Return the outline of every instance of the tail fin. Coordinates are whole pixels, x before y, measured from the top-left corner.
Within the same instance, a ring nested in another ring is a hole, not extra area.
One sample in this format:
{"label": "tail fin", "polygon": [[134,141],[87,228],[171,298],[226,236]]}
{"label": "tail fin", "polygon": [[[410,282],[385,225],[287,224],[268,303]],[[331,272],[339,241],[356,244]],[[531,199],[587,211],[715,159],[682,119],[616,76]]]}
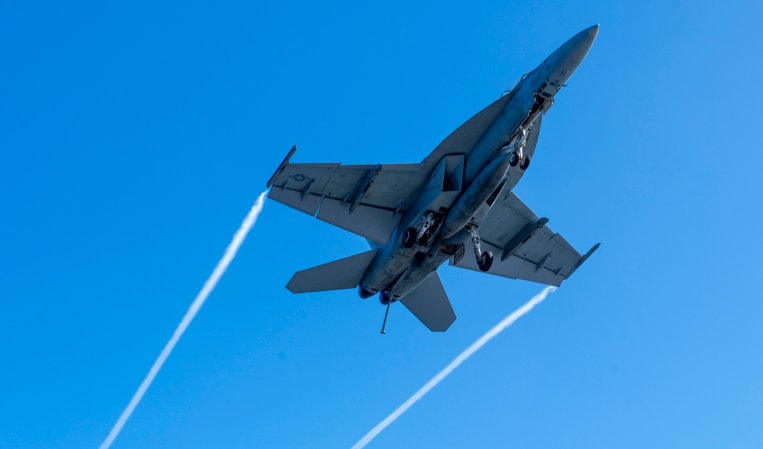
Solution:
{"label": "tail fin", "polygon": [[431,274],[417,287],[411,292],[400,300],[424,325],[432,331],[446,331],[455,320],[456,316],[442,284],[436,271]]}
{"label": "tail fin", "polygon": [[377,249],[372,250],[311,268],[295,273],[287,285],[287,289],[294,293],[301,293],[356,288],[376,253]]}

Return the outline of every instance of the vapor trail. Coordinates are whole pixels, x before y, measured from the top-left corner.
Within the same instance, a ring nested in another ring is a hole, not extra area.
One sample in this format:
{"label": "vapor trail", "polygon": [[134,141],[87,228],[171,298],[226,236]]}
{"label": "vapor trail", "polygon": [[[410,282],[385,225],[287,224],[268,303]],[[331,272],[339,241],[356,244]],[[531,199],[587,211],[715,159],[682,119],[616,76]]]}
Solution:
{"label": "vapor trail", "polygon": [[536,295],[523,305],[505,318],[475,342],[459,355],[447,366],[400,406],[352,446],[352,449],[360,449],[364,447],[388,426],[398,418],[427,393],[438,384],[460,365],[492,339],[541,302],[551,293],[555,291],[557,287],[549,286]]}
{"label": "vapor trail", "polygon": [[263,208],[266,192],[262,192],[257,199],[226,249],[223,256],[197,295],[180,323],[154,363],[127,406],[99,448],[108,449],[117,437],[144,395],[175,346],[227,269],[250,230],[256,221]]}

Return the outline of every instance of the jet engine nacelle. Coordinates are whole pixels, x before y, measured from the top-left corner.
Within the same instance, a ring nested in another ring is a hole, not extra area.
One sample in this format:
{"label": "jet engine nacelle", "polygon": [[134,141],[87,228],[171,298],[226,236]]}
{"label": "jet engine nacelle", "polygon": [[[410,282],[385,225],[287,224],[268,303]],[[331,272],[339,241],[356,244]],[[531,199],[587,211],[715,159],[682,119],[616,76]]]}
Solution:
{"label": "jet engine nacelle", "polygon": [[463,228],[492,193],[500,184],[509,169],[510,163],[510,152],[503,152],[486,166],[457,200],[453,205],[447,215],[442,226],[442,240],[450,238]]}
{"label": "jet engine nacelle", "polygon": [[363,286],[358,286],[358,293],[361,298],[364,299],[368,298],[376,294],[376,292],[367,289],[362,287]]}

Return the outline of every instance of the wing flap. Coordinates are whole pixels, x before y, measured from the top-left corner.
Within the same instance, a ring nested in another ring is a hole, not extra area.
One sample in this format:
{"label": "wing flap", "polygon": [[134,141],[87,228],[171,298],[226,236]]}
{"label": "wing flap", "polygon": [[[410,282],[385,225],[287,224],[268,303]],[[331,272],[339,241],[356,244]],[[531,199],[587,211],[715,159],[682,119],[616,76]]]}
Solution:
{"label": "wing flap", "polygon": [[360,205],[350,212],[350,203],[324,197],[316,217],[321,220],[383,245],[387,243],[390,236],[397,226],[402,216],[391,211],[370,206]]}
{"label": "wing flap", "polygon": [[[496,258],[491,268],[487,273],[512,279],[521,279],[541,283],[547,285],[560,286],[565,277],[556,271],[553,267],[553,254],[544,260],[541,258],[535,260],[518,256],[515,254],[503,261]],[[483,272],[479,269],[474,255],[472,251],[466,251],[463,258],[454,265],[452,260],[449,262],[451,266],[468,269],[478,272]],[[496,254],[500,254],[501,249],[483,240],[483,250],[488,250]]]}
{"label": "wing flap", "polygon": [[288,163],[284,167],[279,168],[272,182],[273,186],[302,193],[344,201],[349,201],[354,198],[359,198],[357,203],[390,210],[399,210],[405,207],[427,180],[428,170],[423,164],[344,165],[336,163]]}
{"label": "wing flap", "polygon": [[272,187],[268,196],[272,199],[309,215],[314,216],[320,207],[321,201],[320,197],[313,195],[306,195],[299,191],[291,190],[279,187]]}

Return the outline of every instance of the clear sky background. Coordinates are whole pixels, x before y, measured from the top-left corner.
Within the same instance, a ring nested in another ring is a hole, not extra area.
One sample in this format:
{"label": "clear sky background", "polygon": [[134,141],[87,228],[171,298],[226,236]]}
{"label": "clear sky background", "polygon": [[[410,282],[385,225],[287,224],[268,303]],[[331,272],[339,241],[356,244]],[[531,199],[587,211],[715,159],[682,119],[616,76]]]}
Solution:
{"label": "clear sky background", "polygon": [[[2,2],[0,13],[0,448],[94,448],[103,440],[212,269],[256,196],[293,143],[300,145],[294,162],[420,162],[444,137],[572,35],[595,22],[602,26],[594,47],[546,117],[533,165],[517,188],[517,195],[583,252],[599,240],[603,246],[556,294],[482,350],[375,440],[370,447],[752,448],[763,447],[763,295],[760,291],[763,215],[761,112],[763,75],[761,1],[643,1],[625,2],[320,2]],[[378,333],[385,310],[375,298],[362,302],[353,291],[293,296],[284,287],[293,271],[366,250],[364,240],[270,201],[228,273],[176,349],[113,448],[272,448],[349,447],[482,333],[542,288],[538,285],[444,267],[439,270],[459,318],[446,334],[432,334],[402,307],[393,307],[387,336]]]}

